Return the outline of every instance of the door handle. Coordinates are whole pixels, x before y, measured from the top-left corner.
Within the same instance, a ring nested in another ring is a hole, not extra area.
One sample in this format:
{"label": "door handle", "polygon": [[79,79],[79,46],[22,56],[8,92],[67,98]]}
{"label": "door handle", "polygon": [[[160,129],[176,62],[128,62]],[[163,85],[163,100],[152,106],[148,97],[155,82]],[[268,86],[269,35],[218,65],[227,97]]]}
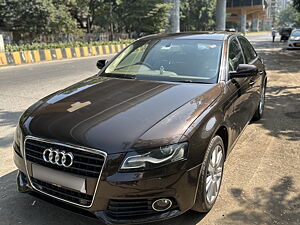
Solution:
{"label": "door handle", "polygon": [[264,73],[264,71],[259,71],[259,75],[263,75]]}
{"label": "door handle", "polygon": [[249,83],[250,86],[253,86],[255,83],[256,82],[251,80]]}

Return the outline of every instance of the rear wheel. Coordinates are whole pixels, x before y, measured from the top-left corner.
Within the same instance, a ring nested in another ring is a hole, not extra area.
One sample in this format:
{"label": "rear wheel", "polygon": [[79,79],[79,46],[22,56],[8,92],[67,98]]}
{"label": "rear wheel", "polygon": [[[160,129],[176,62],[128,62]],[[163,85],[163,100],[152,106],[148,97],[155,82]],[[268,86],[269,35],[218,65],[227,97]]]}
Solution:
{"label": "rear wheel", "polygon": [[211,140],[206,152],[203,163],[201,167],[197,194],[195,204],[192,209],[192,210],[200,212],[207,212],[211,209],[215,202],[217,198],[220,188],[222,180],[225,155],[223,140],[220,136],[216,136]]}

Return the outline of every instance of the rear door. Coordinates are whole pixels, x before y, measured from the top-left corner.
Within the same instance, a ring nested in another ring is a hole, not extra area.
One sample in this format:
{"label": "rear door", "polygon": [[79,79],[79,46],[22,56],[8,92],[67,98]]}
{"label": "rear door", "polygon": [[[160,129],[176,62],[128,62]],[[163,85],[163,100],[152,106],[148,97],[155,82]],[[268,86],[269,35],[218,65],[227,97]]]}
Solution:
{"label": "rear door", "polygon": [[257,108],[259,103],[262,79],[262,75],[264,74],[264,67],[261,61],[256,52],[252,46],[246,38],[240,36],[238,39],[241,45],[245,58],[245,63],[247,64],[254,65],[258,68],[258,72],[257,75],[252,77],[248,78],[249,82],[249,94],[250,92],[249,99],[249,110],[248,119],[251,120],[253,115]]}

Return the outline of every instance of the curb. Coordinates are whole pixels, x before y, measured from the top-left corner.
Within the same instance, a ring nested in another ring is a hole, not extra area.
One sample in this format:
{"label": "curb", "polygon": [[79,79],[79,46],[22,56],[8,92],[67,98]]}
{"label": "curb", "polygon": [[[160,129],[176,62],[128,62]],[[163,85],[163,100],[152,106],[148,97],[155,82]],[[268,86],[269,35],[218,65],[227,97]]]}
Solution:
{"label": "curb", "polygon": [[120,52],[128,46],[128,44],[117,44],[113,45],[109,45],[93,46],[85,47],[63,48],[52,49],[34,50],[25,51],[9,52],[0,52],[0,66],[14,65],[18,65],[38,62],[45,61],[51,61],[65,59],[79,58],[84,57],[91,56],[115,54]]}

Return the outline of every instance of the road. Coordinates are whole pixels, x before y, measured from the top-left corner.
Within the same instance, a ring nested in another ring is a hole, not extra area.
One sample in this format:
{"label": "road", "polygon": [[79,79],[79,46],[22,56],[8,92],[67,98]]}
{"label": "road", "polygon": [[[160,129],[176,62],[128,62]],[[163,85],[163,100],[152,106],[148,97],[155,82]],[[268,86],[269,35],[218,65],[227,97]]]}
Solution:
{"label": "road", "polygon": [[[167,221],[151,224],[176,225],[182,224],[189,225],[225,225],[256,224],[263,225],[276,224],[299,225],[300,221],[300,107],[300,51],[291,51],[283,50],[284,44],[270,42],[270,36],[263,35],[249,37],[256,48],[265,61],[269,78],[267,91],[265,115],[261,121],[248,125],[226,162],[223,182],[219,197],[213,209],[207,214],[201,214],[190,211],[179,217]],[[78,215],[42,201],[28,195],[17,193],[15,185],[15,178],[16,172],[12,160],[12,154],[11,145],[13,137],[13,131],[21,112],[40,98],[96,73],[98,69],[94,66],[98,57],[92,57],[75,60],[45,63],[13,67],[0,68],[0,224],[7,225],[23,224],[30,225],[76,225],[87,224],[92,225],[101,224],[97,221]]]}

